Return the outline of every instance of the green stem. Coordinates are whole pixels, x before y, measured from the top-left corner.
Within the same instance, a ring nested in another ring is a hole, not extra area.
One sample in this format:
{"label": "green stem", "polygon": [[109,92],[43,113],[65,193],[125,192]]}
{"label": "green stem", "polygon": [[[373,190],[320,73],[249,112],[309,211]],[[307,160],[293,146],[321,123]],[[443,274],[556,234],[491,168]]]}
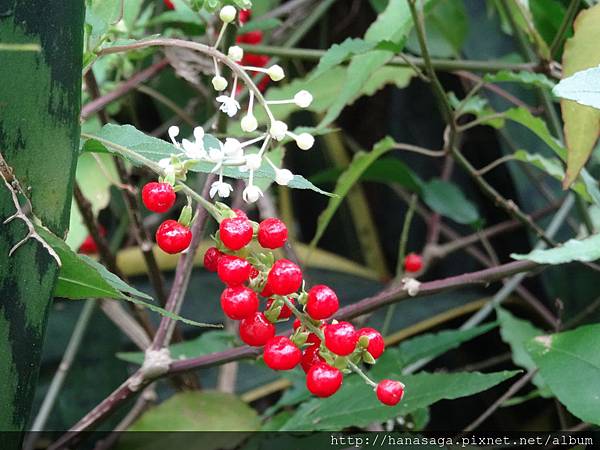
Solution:
{"label": "green stem", "polygon": [[362,369],[352,362],[348,360],[348,367],[350,367],[352,371],[359,375],[366,383],[374,388],[378,387],[376,383],[367,376]]}
{"label": "green stem", "polygon": [[[81,133],[82,138],[95,140],[112,149],[123,156],[130,158],[139,162],[160,176],[165,176],[165,173],[162,167],[155,162],[125,147],[94,135],[86,133]],[[203,197],[181,181],[177,181],[177,184],[181,186],[183,192],[187,194],[200,204],[218,221],[220,220],[220,215],[217,207],[203,198]]]}
{"label": "green stem", "polygon": [[[497,60],[486,61],[480,60],[438,59],[431,59],[431,63],[434,69],[445,71],[454,71],[461,70],[479,72],[496,72],[504,70],[513,71],[537,71],[541,68],[536,64],[526,63],[513,63]],[[299,48],[288,48],[281,46],[257,45],[239,44],[243,49],[253,53],[284,58],[318,61],[326,52],[327,50]],[[425,62],[423,58],[415,57],[409,55],[395,56],[389,61],[389,65],[411,68],[413,66],[420,68],[425,68]]]}
{"label": "green stem", "polygon": [[571,1],[558,31],[557,32],[552,42],[550,47],[550,51],[551,57],[555,57],[563,42],[578,11],[580,3],[580,0],[571,0]]}

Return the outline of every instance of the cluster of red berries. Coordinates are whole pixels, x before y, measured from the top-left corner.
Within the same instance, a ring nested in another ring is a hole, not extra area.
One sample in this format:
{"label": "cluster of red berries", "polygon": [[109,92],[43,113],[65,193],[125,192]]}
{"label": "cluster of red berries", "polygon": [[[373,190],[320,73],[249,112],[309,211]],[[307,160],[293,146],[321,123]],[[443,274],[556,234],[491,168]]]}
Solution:
{"label": "cluster of red berries", "polygon": [[[216,273],[226,287],[221,296],[221,306],[226,316],[239,322],[239,335],[242,341],[251,346],[263,347],[263,358],[266,365],[274,370],[290,370],[300,365],[306,374],[306,384],[309,391],[319,397],[329,397],[339,389],[343,380],[343,374],[351,371],[349,367],[362,362],[373,364],[382,354],[385,347],[382,335],[373,328],[357,329],[349,322],[328,321],[339,309],[338,297],[332,289],[324,285],[317,285],[304,292],[302,269],[293,262],[286,259],[275,260],[271,250],[283,247],[287,241],[288,231],[284,223],[276,218],[269,218],[258,224],[250,221],[243,211],[233,210],[235,216],[223,219],[215,236],[217,246],[207,249],[204,258],[205,269]],[[396,405],[402,398],[404,387],[399,381],[383,380],[376,387],[377,398],[386,405]],[[294,323],[294,330],[291,336],[276,335],[275,323],[289,319],[293,314],[297,317]],[[252,252],[248,247],[254,237],[263,250]],[[259,295],[266,300],[264,310],[260,310]]]}
{"label": "cluster of red berries", "polygon": [[[170,219],[164,221],[157,230],[155,235],[158,246],[165,252],[171,254],[179,253],[187,249],[191,242],[192,238],[192,234],[188,225],[175,220]],[[171,184],[164,182],[150,182],[145,185],[142,190],[142,201],[148,210],[158,213],[164,213],[171,209],[175,202],[176,198],[175,190]]]}

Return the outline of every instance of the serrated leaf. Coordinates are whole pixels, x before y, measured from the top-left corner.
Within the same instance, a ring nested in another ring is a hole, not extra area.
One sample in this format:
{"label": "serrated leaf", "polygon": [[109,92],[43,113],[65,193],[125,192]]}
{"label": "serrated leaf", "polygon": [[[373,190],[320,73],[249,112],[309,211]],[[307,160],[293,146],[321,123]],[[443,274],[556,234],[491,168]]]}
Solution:
{"label": "serrated leaf", "polygon": [[474,204],[469,201],[455,184],[438,179],[435,179],[423,184],[422,191],[423,200],[430,209],[461,224],[472,224],[478,220],[480,216]]}
{"label": "serrated leaf", "polygon": [[590,69],[584,70],[577,72],[571,76],[563,79],[555,86],[553,93],[558,97],[574,101],[581,105],[590,106],[600,110],[600,67],[595,67]]}
{"label": "serrated leaf", "polygon": [[584,262],[591,262],[600,259],[600,234],[597,234],[581,240],[571,239],[566,242],[561,246],[545,250],[535,250],[527,254],[511,254],[512,258],[518,260],[526,260],[533,261],[540,264],[550,264],[554,265],[567,263],[575,261]]}
{"label": "serrated leaf", "polygon": [[376,44],[373,42],[368,42],[359,38],[348,38],[339,44],[333,44],[320,59],[318,65],[311,75],[310,80],[315,79],[327,71],[347,60],[354,55],[361,54],[373,49]]}
{"label": "serrated leaf", "polygon": [[[107,124],[84,144],[83,151],[95,151],[102,149],[115,153],[127,158],[130,162],[136,165],[143,165],[143,158],[136,158],[137,155],[158,163],[162,158],[167,158],[174,154],[181,154],[180,150],[168,142],[149,136],[130,125],[121,125]],[[255,181],[270,182],[275,179],[275,171],[265,160],[262,165],[254,174]],[[298,189],[309,189],[325,195],[331,195],[318,188],[300,175],[295,175],[288,187]],[[236,167],[225,167],[223,172],[226,177],[237,179],[248,179],[248,172],[242,172]],[[200,162],[191,167],[189,170],[206,173],[210,173],[214,167],[214,163]],[[218,142],[212,135],[206,134],[204,138],[204,144],[207,149],[220,146]],[[131,150],[126,155],[119,151],[118,146]]]}
{"label": "serrated leaf", "polygon": [[566,149],[561,144],[550,132],[545,121],[532,115],[527,109],[518,107],[510,109],[504,112],[506,118],[522,125],[527,128],[539,137],[544,142],[565,162],[567,155]]}
{"label": "serrated leaf", "polygon": [[543,378],[553,393],[558,399],[574,415],[582,420],[591,424],[600,425],[600,397],[598,387],[600,371],[600,324],[579,327],[574,330],[547,336],[539,336],[530,341],[527,345],[527,350],[540,371]]}
{"label": "serrated leaf", "polygon": [[393,149],[395,142],[389,137],[387,137],[377,143],[369,153],[363,152],[356,153],[349,166],[339,178],[334,191],[334,196],[330,199],[326,208],[320,215],[318,219],[316,232],[310,244],[310,248],[314,249],[325,231],[335,213],[350,190],[356,183],[371,164],[386,153]]}
{"label": "serrated leaf", "polygon": [[[400,378],[406,387],[403,400],[395,407],[384,406],[377,399],[373,391],[357,376],[348,377],[339,392],[327,399],[314,399],[301,405],[296,412],[281,429],[281,431],[311,430],[322,430],[335,431],[352,426],[362,427],[375,422],[381,422],[411,413],[445,399],[454,399],[472,395],[486,390],[516,375],[518,371],[506,371],[486,374],[475,372],[443,373],[421,373],[413,375],[405,375]],[[392,377],[400,374],[387,374]]]}
{"label": "serrated leaf", "polygon": [[[235,339],[231,332],[219,330],[221,331],[209,331],[205,332],[197,338],[178,343],[172,344],[169,348],[171,358],[176,359],[193,358],[225,350],[231,347]],[[145,356],[143,352],[120,352],[116,354],[117,358],[127,362],[140,365],[143,363]]]}
{"label": "serrated leaf", "polygon": [[[339,115],[345,105],[354,100],[373,72],[388,62],[393,56],[394,52],[383,50],[372,50],[365,54],[353,57],[348,67],[340,93],[319,125],[321,127],[331,124]],[[412,19],[408,5],[405,0],[390,0],[386,8],[371,25],[365,34],[364,41],[378,43],[382,41],[389,41],[398,44],[404,41],[412,26]],[[422,3],[427,4],[431,0],[426,0]]]}
{"label": "serrated leaf", "polygon": [[[527,321],[516,317],[506,310],[500,307],[496,308],[498,320],[500,324],[500,332],[502,340],[511,347],[512,361],[518,366],[530,371],[536,369],[536,365],[525,348],[526,343],[535,337],[543,334],[543,331],[537,328]],[[537,374],[532,381],[538,388],[542,389],[542,394],[546,389],[546,385],[541,376]]]}
{"label": "serrated leaf", "polygon": [[[568,149],[567,170],[563,185],[568,186],[574,181],[587,161],[592,151],[600,133],[600,111],[591,107],[582,105],[570,100],[562,100],[561,105],[564,127],[565,140]],[[600,40],[600,4],[583,10],[577,16],[573,25],[575,31],[573,37],[566,42],[562,60],[563,77],[568,77],[582,70],[600,65],[600,54],[597,48],[597,44]]]}
{"label": "serrated leaf", "polygon": [[525,71],[515,72],[504,70],[494,73],[487,73],[483,78],[484,81],[490,83],[497,83],[501,82],[518,83],[529,85],[542,88],[552,89],[555,87],[555,83],[544,74]]}

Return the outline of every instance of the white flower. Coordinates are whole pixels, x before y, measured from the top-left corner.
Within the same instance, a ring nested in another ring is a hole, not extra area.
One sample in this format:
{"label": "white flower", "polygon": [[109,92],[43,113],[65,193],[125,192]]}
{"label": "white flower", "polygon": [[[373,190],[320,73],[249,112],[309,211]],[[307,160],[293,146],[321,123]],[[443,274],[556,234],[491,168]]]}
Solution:
{"label": "white flower", "polygon": [[222,103],[219,109],[230,117],[234,117],[237,113],[240,108],[239,102],[235,98],[226,95],[222,95],[218,97],[217,96],[216,101]]}
{"label": "white flower", "polygon": [[294,103],[299,107],[303,108],[307,108],[311,104],[313,100],[313,96],[306,90],[302,90],[295,94],[294,99]]}
{"label": "white flower", "polygon": [[213,147],[209,149],[208,153],[208,157],[211,162],[219,163],[223,161],[224,156],[224,152],[222,148],[215,148]]}
{"label": "white flower", "polygon": [[234,138],[226,138],[225,142],[223,146],[223,150],[224,154],[230,157],[235,158],[240,158],[243,154],[243,149],[240,141]]}
{"label": "white flower", "polygon": [[179,127],[175,126],[170,126],[168,129],[168,134],[172,142],[175,147],[180,148],[180,144],[176,141],[176,137],[178,136],[180,131]]}
{"label": "white flower", "polygon": [[290,170],[286,169],[275,169],[275,180],[277,184],[285,186],[289,184],[289,183],[294,177],[293,173]]}
{"label": "white flower", "polygon": [[214,77],[213,77],[211,81],[214,89],[217,91],[222,91],[226,89],[228,84],[227,80],[223,77],[219,75],[218,75]]}
{"label": "white flower", "polygon": [[282,67],[278,65],[274,65],[270,67],[269,67],[266,73],[267,73],[270,78],[274,81],[279,81],[281,80],[286,76]]}
{"label": "white flower", "polygon": [[230,46],[228,50],[228,55],[232,60],[236,62],[240,62],[243,58],[244,52],[242,48],[238,46]]}
{"label": "white flower", "polygon": [[261,190],[258,186],[252,185],[248,185],[244,190],[242,196],[244,201],[248,203],[255,203],[259,198],[263,196],[263,194]]}
{"label": "white flower", "polygon": [[299,148],[303,150],[309,150],[314,144],[315,140],[313,136],[308,133],[301,133],[300,135],[296,136],[296,142]]}
{"label": "white flower", "polygon": [[236,15],[236,8],[230,5],[225,5],[220,11],[219,16],[221,20],[225,23],[229,23],[233,21],[235,19]]}
{"label": "white flower", "polygon": [[175,168],[171,163],[171,158],[164,158],[160,160],[159,160],[158,164],[164,171],[166,175],[174,174],[175,172]]}
{"label": "white flower", "polygon": [[204,149],[203,143],[202,141],[198,142],[192,142],[186,139],[182,139],[182,145],[186,156],[190,159],[202,159],[206,157],[206,153]]}
{"label": "white flower", "polygon": [[287,124],[281,121],[276,120],[272,122],[269,132],[272,137],[277,141],[279,141],[283,140],[288,130],[288,128]]}
{"label": "white flower", "polygon": [[217,193],[219,197],[223,198],[227,198],[233,190],[233,187],[228,183],[221,181],[223,180],[219,180],[212,183],[209,194],[211,198],[215,198],[214,197]]}
{"label": "white flower", "polygon": [[253,170],[251,171],[257,170],[259,169],[262,163],[262,158],[260,155],[256,154],[250,154],[245,156],[246,166],[247,170]]}
{"label": "white flower", "polygon": [[252,132],[256,130],[258,126],[258,124],[257,119],[251,114],[249,113],[241,119],[241,127],[243,131],[248,132]]}

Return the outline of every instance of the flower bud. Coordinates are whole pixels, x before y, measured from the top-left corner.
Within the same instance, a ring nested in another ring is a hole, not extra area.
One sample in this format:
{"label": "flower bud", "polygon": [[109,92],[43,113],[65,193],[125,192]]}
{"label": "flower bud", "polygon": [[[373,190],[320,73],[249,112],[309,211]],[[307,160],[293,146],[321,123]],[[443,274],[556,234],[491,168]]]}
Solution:
{"label": "flower bud", "polygon": [[287,124],[281,121],[276,120],[272,122],[269,132],[271,135],[274,140],[279,141],[283,140],[288,130],[288,128]]}
{"label": "flower bud", "polygon": [[219,16],[221,20],[225,23],[229,23],[233,21],[235,19],[237,10],[236,12],[236,8],[230,5],[225,5],[220,11]]}
{"label": "flower bud", "polygon": [[232,60],[236,62],[240,62],[242,60],[244,53],[242,48],[238,46],[230,46],[228,50],[228,55]]}
{"label": "flower bud", "polygon": [[280,170],[276,170],[275,179],[276,183],[280,185],[286,186],[291,182],[294,177],[293,173],[290,170],[286,169],[278,169]]}
{"label": "flower bud", "polygon": [[313,136],[308,133],[301,133],[301,134],[297,136],[296,141],[297,144],[300,149],[305,150],[309,150],[314,144],[315,140]]}
{"label": "flower bud", "polygon": [[227,80],[224,77],[220,76],[216,76],[212,78],[212,84],[215,90],[218,91],[222,91],[226,89],[228,84]]}
{"label": "flower bud", "polygon": [[278,81],[282,80],[285,76],[284,72],[282,67],[278,65],[273,65],[268,69],[267,73],[270,78],[274,81]]}
{"label": "flower bud", "polygon": [[311,104],[313,100],[313,96],[306,90],[302,90],[295,94],[294,99],[295,104],[299,107],[303,108],[307,108]]}
{"label": "flower bud", "polygon": [[258,123],[256,118],[250,113],[249,113],[241,119],[241,127],[243,131],[248,132],[252,132],[256,130],[258,126]]}
{"label": "flower bud", "polygon": [[258,170],[260,167],[262,163],[262,158],[257,154],[248,154],[250,155],[246,155],[246,165],[249,170]]}

